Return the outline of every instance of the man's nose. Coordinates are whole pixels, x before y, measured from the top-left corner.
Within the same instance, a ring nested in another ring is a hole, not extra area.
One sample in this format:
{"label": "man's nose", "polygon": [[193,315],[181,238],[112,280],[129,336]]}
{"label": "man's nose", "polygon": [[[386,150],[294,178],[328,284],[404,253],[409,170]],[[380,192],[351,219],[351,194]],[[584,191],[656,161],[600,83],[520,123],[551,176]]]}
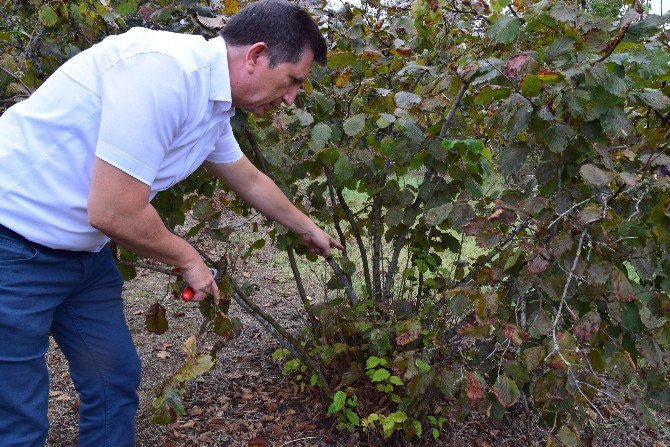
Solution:
{"label": "man's nose", "polygon": [[285,104],[290,106],[294,101],[299,91],[300,87],[296,86],[291,88],[284,94],[283,99],[283,100]]}

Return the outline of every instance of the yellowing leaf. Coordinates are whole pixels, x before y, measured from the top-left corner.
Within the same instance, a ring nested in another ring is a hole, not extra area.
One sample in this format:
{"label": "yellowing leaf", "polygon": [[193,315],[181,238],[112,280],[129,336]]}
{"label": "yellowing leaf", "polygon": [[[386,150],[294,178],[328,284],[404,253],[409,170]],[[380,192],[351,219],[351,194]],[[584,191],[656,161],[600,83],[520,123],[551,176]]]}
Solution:
{"label": "yellowing leaf", "polygon": [[240,8],[240,4],[239,0],[225,0],[224,3],[224,14],[227,15],[232,15],[238,12]]}
{"label": "yellowing leaf", "polygon": [[349,71],[345,71],[347,72],[337,74],[335,77],[335,85],[339,88],[341,88],[345,86],[349,81],[353,73]]}

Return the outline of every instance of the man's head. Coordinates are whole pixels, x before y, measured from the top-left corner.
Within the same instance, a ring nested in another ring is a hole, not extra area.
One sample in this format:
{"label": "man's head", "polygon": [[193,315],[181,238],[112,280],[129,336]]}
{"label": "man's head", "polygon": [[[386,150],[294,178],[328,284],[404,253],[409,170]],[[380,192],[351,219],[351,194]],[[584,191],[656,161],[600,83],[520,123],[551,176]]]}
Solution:
{"label": "man's head", "polygon": [[282,62],[297,63],[305,49],[310,49],[314,57],[314,61],[321,65],[325,65],[327,49],[326,43],[316,24],[307,12],[294,3],[284,0],[260,0],[246,6],[232,16],[220,33],[228,45],[237,46],[245,46],[264,41],[267,46],[272,68]]}
{"label": "man's head", "polygon": [[234,106],[260,114],[282,103],[291,104],[307,77],[314,61],[322,65],[326,63],[326,43],[317,26],[308,13],[295,4],[282,0],[259,0],[243,8],[230,19],[220,33],[227,45],[233,102]]}

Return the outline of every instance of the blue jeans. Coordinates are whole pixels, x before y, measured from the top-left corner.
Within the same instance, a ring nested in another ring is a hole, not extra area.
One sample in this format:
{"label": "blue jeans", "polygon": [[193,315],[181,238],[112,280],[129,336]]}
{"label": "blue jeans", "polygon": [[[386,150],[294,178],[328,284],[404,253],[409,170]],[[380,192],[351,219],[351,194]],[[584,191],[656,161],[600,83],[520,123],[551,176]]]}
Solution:
{"label": "blue jeans", "polygon": [[121,294],[122,280],[108,248],[97,253],[54,250],[31,242],[0,225],[0,447],[38,447],[44,445],[48,429],[47,413],[49,384],[47,367],[44,356],[49,346],[49,334],[55,339],[68,361],[71,376],[80,397],[80,418],[79,447],[129,447],[135,445],[134,421],[138,403],[137,390],[140,379],[140,362],[124,318]]}

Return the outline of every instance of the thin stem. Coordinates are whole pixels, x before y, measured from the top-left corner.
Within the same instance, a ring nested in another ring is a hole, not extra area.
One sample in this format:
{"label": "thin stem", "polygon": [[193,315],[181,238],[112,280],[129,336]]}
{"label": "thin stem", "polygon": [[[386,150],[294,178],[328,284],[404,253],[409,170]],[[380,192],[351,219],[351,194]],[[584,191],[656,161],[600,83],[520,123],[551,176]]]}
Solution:
{"label": "thin stem", "polygon": [[299,269],[298,268],[293,247],[290,244],[287,248],[287,253],[292,272],[297,286],[298,292],[311,325],[314,332],[316,334],[318,327],[318,323],[316,318],[312,311],[311,306],[306,294]]}
{"label": "thin stem", "polygon": [[326,260],[340,280],[341,280],[344,286],[345,292],[352,306],[356,305],[358,302],[358,298],[353,289],[350,281],[347,276],[341,268],[331,256],[327,256]]}

